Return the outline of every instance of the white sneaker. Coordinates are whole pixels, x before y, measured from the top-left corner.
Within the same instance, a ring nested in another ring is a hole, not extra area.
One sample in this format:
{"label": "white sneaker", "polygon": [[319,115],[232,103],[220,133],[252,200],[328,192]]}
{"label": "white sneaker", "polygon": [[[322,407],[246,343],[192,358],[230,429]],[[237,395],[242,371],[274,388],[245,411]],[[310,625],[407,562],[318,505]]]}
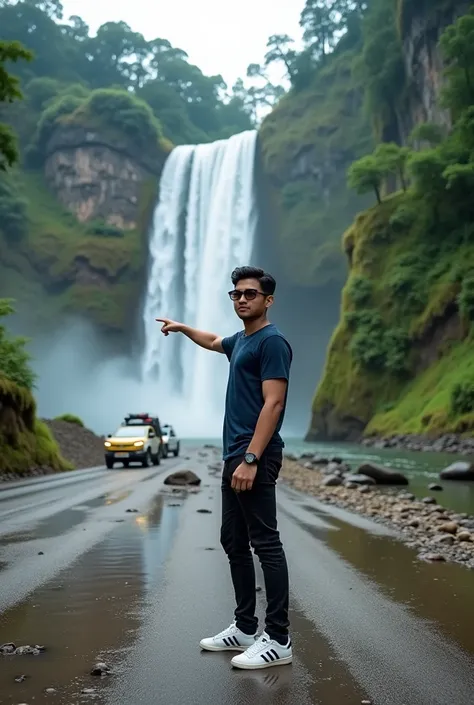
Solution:
{"label": "white sneaker", "polygon": [[236,627],[235,620],[228,628],[213,637],[205,638],[200,641],[200,645],[202,649],[212,651],[244,651],[254,644],[258,634],[251,636],[244,633]]}
{"label": "white sneaker", "polygon": [[231,663],[233,667],[244,669],[261,669],[273,666],[288,664],[292,662],[292,646],[290,637],[286,646],[283,646],[276,641],[271,639],[265,631],[260,638],[255,641],[245,652],[231,659]]}

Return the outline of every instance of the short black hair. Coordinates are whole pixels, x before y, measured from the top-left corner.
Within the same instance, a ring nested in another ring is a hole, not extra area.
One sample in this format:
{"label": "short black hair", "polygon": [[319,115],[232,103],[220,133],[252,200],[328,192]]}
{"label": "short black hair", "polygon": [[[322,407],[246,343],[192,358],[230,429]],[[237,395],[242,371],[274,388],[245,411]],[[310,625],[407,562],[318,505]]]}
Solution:
{"label": "short black hair", "polygon": [[231,280],[233,285],[236,286],[238,282],[244,279],[255,279],[259,281],[263,293],[268,296],[274,294],[276,286],[276,282],[273,276],[260,268],[249,266],[242,266],[234,269],[231,275]]}

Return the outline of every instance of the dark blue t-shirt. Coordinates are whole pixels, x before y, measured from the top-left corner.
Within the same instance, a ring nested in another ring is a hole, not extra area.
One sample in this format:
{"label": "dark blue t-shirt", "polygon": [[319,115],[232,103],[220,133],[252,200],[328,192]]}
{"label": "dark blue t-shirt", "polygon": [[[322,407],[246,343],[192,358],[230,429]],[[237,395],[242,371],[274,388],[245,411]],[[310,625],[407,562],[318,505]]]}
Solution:
{"label": "dark blue t-shirt", "polygon": [[[226,397],[223,433],[224,461],[246,452],[253,436],[259,415],[264,404],[262,389],[262,382],[271,379],[284,379],[288,381],[292,356],[292,349],[287,341],[273,323],[246,337],[244,330],[222,340],[223,349],[230,362],[229,376]],[[274,433],[267,447],[266,452],[283,448],[284,444],[279,434],[285,413],[286,401],[285,396],[285,405]]]}

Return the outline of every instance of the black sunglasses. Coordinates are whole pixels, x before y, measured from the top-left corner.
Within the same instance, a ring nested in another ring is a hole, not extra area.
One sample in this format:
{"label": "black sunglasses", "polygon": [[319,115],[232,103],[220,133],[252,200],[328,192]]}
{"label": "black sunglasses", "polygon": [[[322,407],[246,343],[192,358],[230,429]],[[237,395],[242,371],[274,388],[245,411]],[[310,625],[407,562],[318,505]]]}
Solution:
{"label": "black sunglasses", "polygon": [[256,299],[257,295],[267,296],[267,295],[255,289],[246,289],[244,290],[233,290],[228,292],[229,297],[233,301],[239,301],[243,295],[247,301]]}

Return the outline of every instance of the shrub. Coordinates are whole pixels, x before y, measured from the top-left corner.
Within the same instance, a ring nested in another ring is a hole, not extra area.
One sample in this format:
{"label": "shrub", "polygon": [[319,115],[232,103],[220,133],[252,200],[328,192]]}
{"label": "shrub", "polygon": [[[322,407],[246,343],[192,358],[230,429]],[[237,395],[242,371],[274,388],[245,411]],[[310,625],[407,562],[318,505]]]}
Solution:
{"label": "shrub", "polygon": [[27,225],[27,203],[21,194],[17,182],[9,176],[0,176],[0,230],[3,232],[10,243],[16,241],[24,235]]}
{"label": "shrub", "polygon": [[[9,380],[24,388],[31,389],[34,387],[36,376],[30,366],[31,357],[25,349],[25,345],[28,341],[28,338],[18,337],[11,337],[8,335],[5,327],[0,324],[0,372]],[[0,318],[10,315],[14,310],[9,299],[0,299]]]}
{"label": "shrub", "polygon": [[461,291],[458,297],[458,302],[461,313],[469,319],[469,320],[474,321],[474,277],[464,278],[462,284]]}
{"label": "shrub", "polygon": [[124,237],[124,231],[117,227],[106,223],[97,222],[89,225],[88,230],[91,234],[104,237]]}
{"label": "shrub", "polygon": [[410,229],[416,220],[417,214],[414,208],[406,204],[402,204],[394,211],[389,220],[390,227],[397,232],[408,230]]}
{"label": "shrub", "polygon": [[451,410],[454,414],[462,414],[469,413],[474,411],[474,379],[456,384],[452,389],[450,402]]}
{"label": "shrub", "polygon": [[365,305],[369,303],[372,295],[372,283],[368,278],[361,276],[354,276],[350,281],[347,292],[350,299],[356,307]]}
{"label": "shrub", "polygon": [[55,418],[56,421],[61,421],[79,426],[84,428],[86,426],[85,425],[81,418],[73,414],[67,413],[66,413],[56,417]]}

